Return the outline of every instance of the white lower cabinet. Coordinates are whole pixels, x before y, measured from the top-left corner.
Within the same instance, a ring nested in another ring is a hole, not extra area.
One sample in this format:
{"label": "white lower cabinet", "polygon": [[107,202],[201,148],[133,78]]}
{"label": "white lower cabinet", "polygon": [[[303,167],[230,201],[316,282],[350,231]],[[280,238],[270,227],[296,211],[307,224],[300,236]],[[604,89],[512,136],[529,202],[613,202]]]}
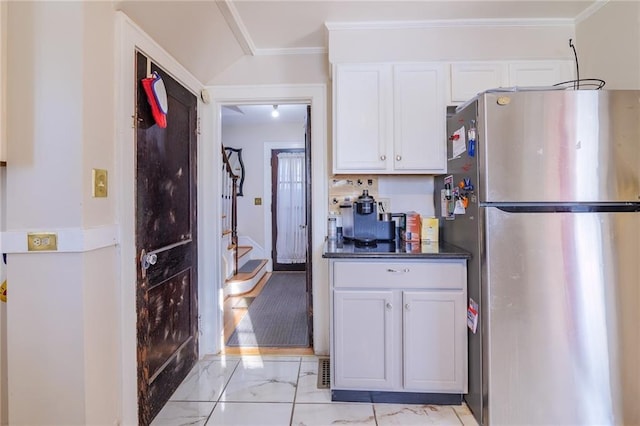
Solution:
{"label": "white lower cabinet", "polygon": [[332,388],[346,390],[442,393],[467,393],[466,262],[462,259],[447,259],[439,261],[396,262],[374,261],[332,261]]}
{"label": "white lower cabinet", "polygon": [[353,389],[390,389],[394,388],[393,365],[393,345],[398,340],[397,331],[392,318],[393,312],[393,291],[341,291],[337,290],[334,296],[334,322],[341,325],[335,329],[334,339],[336,351],[334,355],[336,385],[342,388]]}
{"label": "white lower cabinet", "polygon": [[444,392],[466,392],[466,355],[467,345],[465,295],[462,290],[457,292],[445,291],[419,291],[403,292],[403,380],[405,389],[418,391],[425,390]]}

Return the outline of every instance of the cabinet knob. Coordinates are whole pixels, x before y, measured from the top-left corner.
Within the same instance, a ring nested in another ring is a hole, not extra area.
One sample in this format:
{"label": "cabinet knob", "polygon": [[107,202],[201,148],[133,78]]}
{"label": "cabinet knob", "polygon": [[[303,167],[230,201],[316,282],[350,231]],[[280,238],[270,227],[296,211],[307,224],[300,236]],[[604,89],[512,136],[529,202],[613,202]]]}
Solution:
{"label": "cabinet knob", "polygon": [[392,304],[389,302],[386,303],[386,308],[390,310],[392,309]]}
{"label": "cabinet knob", "polygon": [[396,161],[401,161],[401,156],[399,155],[396,156]]}
{"label": "cabinet knob", "polygon": [[386,155],[381,155],[380,158],[381,161],[385,161],[386,159]]}
{"label": "cabinet knob", "polygon": [[406,310],[410,310],[410,306],[408,302],[406,305],[405,303],[405,308]]}

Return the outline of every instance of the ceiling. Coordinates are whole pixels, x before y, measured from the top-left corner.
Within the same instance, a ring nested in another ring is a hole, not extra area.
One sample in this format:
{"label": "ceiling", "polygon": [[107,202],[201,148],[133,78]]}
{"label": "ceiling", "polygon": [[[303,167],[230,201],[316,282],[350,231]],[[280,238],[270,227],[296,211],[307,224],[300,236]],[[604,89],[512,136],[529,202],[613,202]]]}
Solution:
{"label": "ceiling", "polygon": [[245,55],[293,53],[326,52],[327,40],[325,22],[340,23],[400,21],[476,20],[481,19],[575,19],[593,7],[603,4],[608,0],[500,0],[496,1],[476,0],[319,0],[195,0],[121,0],[115,2],[115,7],[125,13],[205,85],[214,77]]}
{"label": "ceiling", "polygon": [[273,105],[248,105],[226,106],[222,106],[222,122],[226,125],[248,124],[259,125],[275,125],[284,123],[298,125],[303,129],[306,123],[307,105],[301,104],[284,104],[276,106],[279,113],[278,117],[273,117],[272,113],[274,109]]}

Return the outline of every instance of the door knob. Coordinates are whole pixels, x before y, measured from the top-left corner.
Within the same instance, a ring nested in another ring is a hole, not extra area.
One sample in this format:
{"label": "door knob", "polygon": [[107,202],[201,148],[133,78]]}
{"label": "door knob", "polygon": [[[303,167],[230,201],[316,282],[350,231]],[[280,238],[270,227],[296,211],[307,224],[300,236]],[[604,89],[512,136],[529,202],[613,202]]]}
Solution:
{"label": "door knob", "polygon": [[146,254],[144,250],[143,250],[141,254],[141,266],[143,271],[147,270],[151,265],[155,265],[157,262],[157,254],[155,253]]}

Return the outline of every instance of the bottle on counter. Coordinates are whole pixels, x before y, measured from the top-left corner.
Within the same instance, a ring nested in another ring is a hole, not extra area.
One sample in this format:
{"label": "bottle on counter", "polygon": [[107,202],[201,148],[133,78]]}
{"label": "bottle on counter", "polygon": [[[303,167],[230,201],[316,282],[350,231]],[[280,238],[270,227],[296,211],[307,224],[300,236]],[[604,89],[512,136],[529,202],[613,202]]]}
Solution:
{"label": "bottle on counter", "polygon": [[328,220],[328,240],[333,241],[337,240],[337,221],[335,217],[329,217]]}

